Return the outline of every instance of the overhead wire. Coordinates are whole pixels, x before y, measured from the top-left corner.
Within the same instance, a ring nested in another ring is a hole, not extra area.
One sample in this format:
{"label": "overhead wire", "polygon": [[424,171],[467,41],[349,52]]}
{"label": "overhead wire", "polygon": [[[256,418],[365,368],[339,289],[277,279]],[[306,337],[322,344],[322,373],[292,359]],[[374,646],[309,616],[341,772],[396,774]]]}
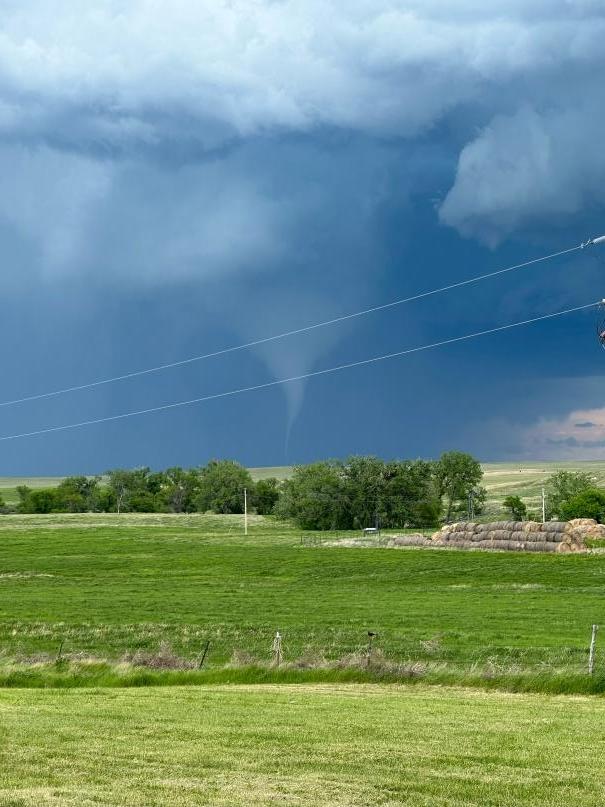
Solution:
{"label": "overhead wire", "polygon": [[323,321],[214,351],[151,367],[89,382],[0,402],[0,407],[7,407],[38,400],[46,399],[131,379],[182,366],[258,346],[282,339],[358,318],[374,313],[480,282],[484,280],[508,273],[584,249],[584,244],[576,246],[504,268],[406,297]]}
{"label": "overhead wire", "polygon": [[586,304],[516,322],[455,337],[419,346],[305,373],[300,375],[207,395],[191,399],[103,417],[15,434],[0,436],[0,442],[43,435],[126,419],[239,395],[338,372],[453,344],[531,324],[599,306],[599,301]]}

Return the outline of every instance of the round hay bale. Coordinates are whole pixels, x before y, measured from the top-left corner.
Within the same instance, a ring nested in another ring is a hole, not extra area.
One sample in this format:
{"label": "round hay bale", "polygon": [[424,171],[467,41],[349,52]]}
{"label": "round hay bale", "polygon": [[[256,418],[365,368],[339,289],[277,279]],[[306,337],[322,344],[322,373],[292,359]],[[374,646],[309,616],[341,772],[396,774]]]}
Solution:
{"label": "round hay bale", "polygon": [[564,522],[550,521],[543,525],[543,531],[563,533],[567,530],[568,522]]}
{"label": "round hay bale", "polygon": [[491,532],[490,536],[492,540],[505,541],[510,541],[512,533],[510,530],[502,529],[496,529]]}
{"label": "round hay bale", "polygon": [[565,533],[559,532],[551,532],[550,531],[542,533],[544,536],[544,540],[551,542],[556,544],[557,543],[564,540],[565,536]]}
{"label": "round hay bale", "polygon": [[528,534],[521,530],[519,531],[515,531],[511,532],[511,540],[525,543],[528,539]]}
{"label": "round hay bale", "polygon": [[597,521],[593,519],[587,518],[577,518],[569,521],[568,523],[570,528],[572,529],[580,527],[580,528],[584,528],[597,526]]}
{"label": "round hay bale", "polygon": [[533,521],[523,522],[522,530],[527,533],[536,533],[540,532],[541,528],[541,524],[537,522]]}
{"label": "round hay bale", "polygon": [[413,535],[395,536],[389,540],[388,545],[389,547],[408,546],[422,546],[429,545],[431,541],[420,534],[411,534]]}
{"label": "round hay bale", "polygon": [[550,552],[557,551],[557,544],[550,542],[542,541],[544,542],[532,542],[527,544],[526,549],[527,551],[536,552]]}
{"label": "round hay bale", "polygon": [[555,551],[558,553],[567,553],[571,551],[571,545],[566,542],[560,541],[562,542],[547,544],[549,546],[553,546]]}
{"label": "round hay bale", "polygon": [[476,524],[476,532],[478,533],[482,533],[487,532],[491,530],[491,525],[486,523]]}
{"label": "round hay bale", "polygon": [[492,549],[509,550],[517,550],[517,543],[509,540],[494,540],[492,543]]}

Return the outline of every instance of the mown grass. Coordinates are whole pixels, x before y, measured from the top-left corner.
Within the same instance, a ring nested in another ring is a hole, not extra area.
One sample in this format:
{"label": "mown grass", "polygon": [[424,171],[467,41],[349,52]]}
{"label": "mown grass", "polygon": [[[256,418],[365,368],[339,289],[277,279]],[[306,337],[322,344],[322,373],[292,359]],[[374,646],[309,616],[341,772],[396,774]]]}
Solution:
{"label": "mown grass", "polygon": [[599,699],[482,693],[470,690],[344,685],[149,688],[142,690],[16,690],[0,692],[0,804],[6,807],[64,807],[99,804],[114,807],[207,805],[231,807],[283,804],[299,807],[344,807],[348,805],[427,805],[442,807],[539,807],[599,807],[605,802],[605,768],[603,761],[605,702]]}
{"label": "mown grass", "polygon": [[301,545],[299,532],[272,520],[256,518],[244,539],[240,517],[126,516],[0,517],[0,652],[6,660],[36,660],[40,654],[56,654],[62,642],[64,655],[84,654],[113,661],[137,650],[154,651],[164,642],[186,659],[196,659],[207,641],[211,641],[207,664],[214,668],[227,664],[235,650],[243,651],[262,664],[270,660],[274,631],[281,630],[285,662],[309,655],[330,662],[365,649],[368,630],[377,632],[376,648],[396,663],[443,663],[458,675],[488,667],[496,672],[557,670],[572,675],[585,673],[591,623],[605,624],[605,555],[570,556],[377,549],[363,550]]}

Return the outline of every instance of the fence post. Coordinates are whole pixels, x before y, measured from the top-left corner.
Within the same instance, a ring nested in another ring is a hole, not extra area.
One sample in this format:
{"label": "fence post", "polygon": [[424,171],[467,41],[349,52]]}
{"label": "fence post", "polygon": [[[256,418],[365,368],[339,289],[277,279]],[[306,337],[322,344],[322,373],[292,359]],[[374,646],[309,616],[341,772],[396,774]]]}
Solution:
{"label": "fence post", "polygon": [[588,669],[589,675],[593,675],[594,671],[595,654],[596,646],[596,637],[598,629],[598,625],[594,624],[592,626],[591,642],[590,645],[589,658]]}
{"label": "fence post", "polygon": [[198,665],[198,669],[202,669],[204,663],[210,646],[210,640],[207,640],[206,644],[203,651],[201,658]]}
{"label": "fence post", "polygon": [[370,668],[371,661],[372,659],[373,641],[377,634],[372,631],[367,631],[368,641],[366,662],[366,666]]}
{"label": "fence post", "polygon": [[275,667],[279,667],[282,659],[282,638],[278,630],[274,639],[272,647]]}

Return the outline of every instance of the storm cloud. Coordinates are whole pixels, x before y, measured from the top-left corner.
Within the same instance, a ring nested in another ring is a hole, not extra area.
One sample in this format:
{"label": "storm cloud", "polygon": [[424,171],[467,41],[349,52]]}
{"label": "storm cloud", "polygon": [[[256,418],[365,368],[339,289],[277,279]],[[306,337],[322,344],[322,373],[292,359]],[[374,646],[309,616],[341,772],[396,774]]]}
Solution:
{"label": "storm cloud", "polygon": [[[54,186],[53,171],[68,177],[67,212],[40,222],[50,233],[42,248],[46,267],[59,269],[73,259],[79,246],[66,233],[76,221],[81,232],[102,207],[115,209],[117,195],[124,199],[124,215],[133,219],[138,200],[125,187],[137,186],[156,207],[183,268],[193,259],[214,271],[230,270],[237,261],[224,223],[231,217],[242,233],[242,251],[261,258],[278,247],[285,224],[255,184],[254,169],[239,164],[234,178],[230,150],[254,138],[273,138],[289,133],[310,135],[333,128],[391,141],[423,139],[440,126],[452,127],[451,154],[458,170],[440,205],[440,220],[466,234],[497,245],[501,239],[548,217],[572,213],[592,199],[604,201],[605,155],[591,147],[605,123],[598,104],[605,57],[605,4],[601,2],[453,2],[446,4],[416,0],[403,5],[384,0],[320,3],[315,0],[210,2],[136,0],[128,4],[36,0],[30,3],[5,2],[0,40],[0,162],[19,164],[27,148],[32,158],[21,176],[16,211],[0,213],[18,232],[36,227],[19,216],[19,198],[42,182]],[[162,207],[177,194],[202,230],[206,249],[197,248]],[[193,163],[201,166],[183,181],[177,168]],[[167,162],[176,172],[169,181],[160,175]],[[217,172],[224,190],[216,194]],[[133,266],[126,251],[123,263]]]}
{"label": "storm cloud", "polygon": [[[452,0],[349,0],[142,0],[105,2],[54,0],[6,1],[0,33],[0,220],[4,299],[0,313],[0,338],[8,345],[3,385],[6,398],[111,375],[307,325],[563,247],[595,234],[605,203],[605,157],[600,146],[605,119],[599,105],[605,64],[605,0]],[[574,263],[572,285],[567,264],[554,267],[547,285],[536,271],[517,284],[499,281],[383,315],[263,348],[206,370],[194,365],[171,385],[107,387],[88,399],[94,415],[185,397],[260,380],[302,374],[325,362],[337,363],[403,348],[590,300],[603,272],[583,256]],[[438,356],[409,361],[416,374],[393,373],[388,403],[368,385],[342,381],[307,414],[306,433],[324,436],[292,442],[295,459],[360,450],[389,452],[393,433],[411,441],[410,452],[423,454],[449,446],[461,418],[481,418],[482,397],[471,393],[494,370],[494,396],[515,354],[527,373],[535,355],[524,344],[517,354],[491,345],[484,353],[466,345],[469,402],[438,407],[444,369]],[[260,442],[273,440],[273,462],[282,461],[283,435],[305,411],[305,387],[293,385],[274,395],[270,436],[258,434],[251,462],[267,460]],[[5,429],[19,430],[80,417],[80,398],[34,413],[7,409]],[[191,432],[203,434],[205,451],[223,455],[228,429],[205,428],[193,419],[175,429],[175,454],[165,461],[186,461]],[[108,463],[141,463],[141,440],[125,431],[102,446]],[[562,349],[544,373],[594,373],[590,358],[578,357],[561,324]],[[548,423],[584,406],[563,392],[544,402]],[[539,418],[519,401],[519,433]],[[429,421],[426,431],[399,418],[401,398],[412,421]],[[593,439],[588,426],[563,438]],[[549,351],[537,333],[532,350]]]}

